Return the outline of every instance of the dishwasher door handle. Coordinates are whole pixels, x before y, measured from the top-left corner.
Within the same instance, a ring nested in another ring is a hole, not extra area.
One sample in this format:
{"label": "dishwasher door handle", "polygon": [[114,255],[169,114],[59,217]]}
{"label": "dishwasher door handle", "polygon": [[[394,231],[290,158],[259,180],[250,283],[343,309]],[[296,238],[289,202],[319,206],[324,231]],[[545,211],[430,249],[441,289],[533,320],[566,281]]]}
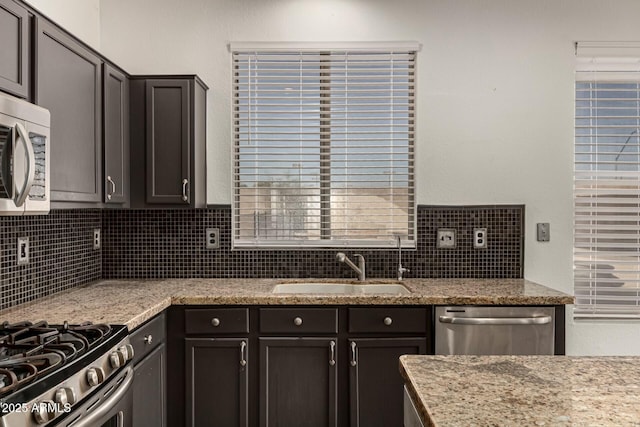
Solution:
{"label": "dishwasher door handle", "polygon": [[445,323],[467,325],[538,325],[547,324],[552,321],[552,316],[518,317],[461,317],[439,316],[439,323]]}

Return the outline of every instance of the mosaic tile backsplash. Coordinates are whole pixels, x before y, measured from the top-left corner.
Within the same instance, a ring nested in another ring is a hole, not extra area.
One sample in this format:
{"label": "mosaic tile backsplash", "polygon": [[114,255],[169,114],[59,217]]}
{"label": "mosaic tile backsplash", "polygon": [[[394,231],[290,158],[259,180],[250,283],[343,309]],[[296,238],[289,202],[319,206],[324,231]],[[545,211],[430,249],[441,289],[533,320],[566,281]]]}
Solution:
{"label": "mosaic tile backsplash", "polygon": [[[231,208],[225,206],[205,209],[171,210],[54,210],[47,216],[0,217],[0,310],[103,278],[174,278],[178,277],[245,278],[255,277],[272,278],[356,278],[355,273],[335,259],[336,250],[231,250]],[[416,250],[403,250],[403,265],[411,270],[404,277],[523,278],[524,205],[458,207],[418,206]],[[367,262],[367,276],[374,278],[396,278],[397,250],[354,250],[345,251],[351,258],[355,252],[363,254]],[[437,228],[456,228],[456,248],[436,249]],[[17,265],[17,238],[29,237],[30,261],[28,265]],[[220,228],[220,249],[205,249],[205,228]],[[473,249],[472,236],[475,227],[487,227],[488,248]],[[93,250],[93,231],[101,227],[102,249]]]}
{"label": "mosaic tile backsplash", "polygon": [[[301,277],[330,278],[356,278],[355,273],[335,260],[335,250],[231,250],[231,209],[227,206],[194,210],[106,210],[102,212],[103,245],[102,252],[102,278],[174,278],[178,277],[213,278],[296,278]],[[403,250],[403,265],[411,270],[404,277],[523,278],[524,206],[519,205],[457,207],[418,206],[417,241],[416,250]],[[355,250],[343,251],[350,257],[355,253],[363,253],[367,262],[367,276],[374,278],[396,278],[397,250]],[[456,228],[456,248],[437,249],[436,242],[438,228]],[[220,249],[205,249],[205,228],[220,228]],[[473,246],[473,228],[487,227],[487,248],[477,250]]]}
{"label": "mosaic tile backsplash", "polygon": [[[0,309],[37,299],[47,295],[97,280],[101,278],[102,251],[93,249],[93,228],[101,228],[102,212],[97,210],[55,210],[44,216],[21,216],[0,217]],[[29,263],[25,265],[17,265],[17,239],[28,236],[29,242]]]}

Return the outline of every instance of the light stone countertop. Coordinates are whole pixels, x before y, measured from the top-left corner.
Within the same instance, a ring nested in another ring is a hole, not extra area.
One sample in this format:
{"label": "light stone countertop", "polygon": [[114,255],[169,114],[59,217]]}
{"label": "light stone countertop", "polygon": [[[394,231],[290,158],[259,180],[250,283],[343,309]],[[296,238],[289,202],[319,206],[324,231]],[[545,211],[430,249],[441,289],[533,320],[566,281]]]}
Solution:
{"label": "light stone countertop", "polygon": [[555,356],[408,356],[400,356],[400,369],[413,400],[425,426],[451,427],[459,426],[640,426],[640,357],[577,357]]}
{"label": "light stone countertop", "polygon": [[[126,324],[131,331],[171,305],[422,305],[441,304],[454,305],[477,304],[500,305],[545,305],[572,304],[574,300],[572,296],[523,279],[406,279],[401,283],[412,292],[406,295],[388,295],[272,294],[274,285],[284,283],[315,282],[360,283],[349,280],[305,279],[155,279],[151,280],[104,280],[85,286],[66,291],[28,303],[0,311],[0,320],[9,322],[46,320],[51,323],[91,321],[95,323]],[[399,283],[393,280],[372,279],[364,283]]]}

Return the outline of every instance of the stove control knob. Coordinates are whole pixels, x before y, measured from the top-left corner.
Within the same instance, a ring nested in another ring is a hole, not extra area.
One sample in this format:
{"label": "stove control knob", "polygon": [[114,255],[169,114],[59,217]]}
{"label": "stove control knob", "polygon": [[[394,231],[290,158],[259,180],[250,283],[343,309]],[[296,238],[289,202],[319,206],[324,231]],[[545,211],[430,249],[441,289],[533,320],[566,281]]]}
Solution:
{"label": "stove control knob", "polygon": [[112,351],[109,357],[112,368],[117,369],[124,365],[127,359],[126,360],[126,356],[119,348],[118,350]]}
{"label": "stove control knob", "polygon": [[132,360],[134,355],[134,350],[132,345],[130,344],[126,344],[119,347],[118,350],[119,351],[123,353],[125,357],[125,361]]}
{"label": "stove control knob", "polygon": [[37,403],[31,410],[33,412],[36,423],[41,425],[45,424],[54,419],[56,415],[56,410],[55,412],[56,404],[52,401],[48,400],[44,400]]}
{"label": "stove control knob", "polygon": [[72,387],[62,387],[55,391],[55,402],[62,406],[67,404],[71,405],[75,404],[77,400],[74,388]]}
{"label": "stove control knob", "polygon": [[102,383],[105,379],[105,375],[103,369],[99,367],[93,367],[88,369],[86,373],[86,377],[87,381],[90,386],[94,387]]}

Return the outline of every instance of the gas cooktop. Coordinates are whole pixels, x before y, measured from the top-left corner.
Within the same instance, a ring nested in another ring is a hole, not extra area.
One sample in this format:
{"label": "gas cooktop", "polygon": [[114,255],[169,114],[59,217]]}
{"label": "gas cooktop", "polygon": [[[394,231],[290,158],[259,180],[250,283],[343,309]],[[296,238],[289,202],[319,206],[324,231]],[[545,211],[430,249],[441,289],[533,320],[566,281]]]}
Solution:
{"label": "gas cooktop", "polygon": [[[133,358],[133,349],[129,343],[127,326],[121,325],[93,324],[89,322],[78,324],[52,324],[42,321],[38,322],[4,323],[0,325],[0,426],[11,425],[7,420],[17,418],[17,413],[24,412],[30,423],[37,425],[43,425],[67,415],[71,412],[73,405],[78,404],[111,375],[115,375]],[[15,425],[32,425],[17,422]]]}

